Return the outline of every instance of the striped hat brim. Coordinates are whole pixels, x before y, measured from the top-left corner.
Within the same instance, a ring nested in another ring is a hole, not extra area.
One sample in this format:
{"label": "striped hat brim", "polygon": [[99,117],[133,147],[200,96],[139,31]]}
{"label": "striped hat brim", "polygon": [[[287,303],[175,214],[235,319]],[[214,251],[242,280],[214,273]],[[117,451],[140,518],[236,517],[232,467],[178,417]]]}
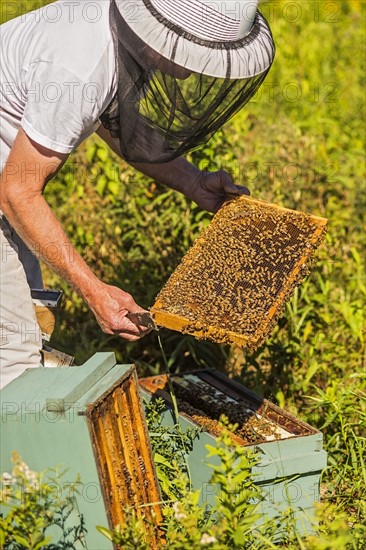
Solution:
{"label": "striped hat brim", "polygon": [[243,38],[236,39],[238,32],[238,22],[224,16],[205,12],[206,16],[194,19],[188,30],[187,22],[189,18],[189,4],[197,4],[200,0],[178,0],[170,5],[176,5],[173,24],[168,18],[169,14],[166,11],[166,4],[160,0],[136,0],[132,2],[128,0],[116,0],[116,4],[123,19],[136,35],[162,56],[191,71],[213,77],[221,78],[242,79],[259,75],[267,71],[271,65],[274,57],[275,48],[271,31],[268,24],[263,16],[257,11],[251,31]]}

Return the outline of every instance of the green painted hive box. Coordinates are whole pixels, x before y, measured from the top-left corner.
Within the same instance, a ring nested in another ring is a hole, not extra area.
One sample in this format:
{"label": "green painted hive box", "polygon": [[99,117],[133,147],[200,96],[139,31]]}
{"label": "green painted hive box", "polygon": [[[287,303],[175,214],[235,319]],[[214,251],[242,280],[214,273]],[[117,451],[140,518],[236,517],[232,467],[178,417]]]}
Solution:
{"label": "green painted hive box", "polygon": [[[167,402],[162,421],[168,425],[175,423],[164,376],[143,379],[138,382],[135,368],[130,365],[117,365],[114,354],[97,353],[82,366],[32,369],[28,370],[1,391],[1,472],[11,471],[10,455],[15,449],[32,470],[39,471],[58,465],[68,469],[62,481],[66,488],[80,475],[79,494],[75,495],[78,510],[83,515],[87,529],[86,545],[89,550],[111,550],[112,544],[95,529],[96,525],[113,526],[124,522],[124,506],[157,503],[160,499],[141,399],[149,400],[160,394]],[[224,412],[232,421],[239,422],[240,428],[235,437],[239,444],[258,449],[262,456],[256,470],[256,482],[260,485],[265,496],[262,512],[271,517],[282,509],[292,507],[299,529],[303,534],[311,532],[312,504],[319,499],[319,481],[321,472],[326,465],[326,454],[322,447],[322,434],[318,431],[213,370],[173,376],[172,380],[180,403],[180,422],[184,428],[199,424],[204,428],[188,457],[194,488],[202,488],[202,501],[213,502],[217,489],[210,484],[211,469],[205,464],[207,453],[206,444],[212,444],[217,433],[219,416]],[[150,513],[151,507],[145,506],[142,513]],[[158,520],[160,509],[155,505],[154,510]],[[160,547],[156,534],[156,548]],[[78,517],[69,520],[77,522]]]}
{"label": "green painted hive box", "polygon": [[[212,369],[176,375],[172,375],[171,379],[177,399],[181,425],[185,428],[199,425],[203,430],[194,443],[193,449],[188,458],[194,489],[201,488],[201,501],[214,504],[217,488],[209,483],[212,470],[206,463],[208,451],[205,446],[212,443],[222,429],[218,421],[221,415],[225,414],[231,423],[238,423],[238,428],[233,435],[233,440],[239,444],[255,450],[260,453],[260,461],[253,471],[255,483],[259,485],[264,496],[260,512],[268,517],[273,517],[286,510],[291,509],[298,531],[305,535],[314,531],[314,503],[320,499],[320,474],[326,466],[326,453],[323,449],[323,436],[319,431],[252,392],[219,372]],[[165,399],[166,405],[162,423],[168,426],[174,424],[174,414],[165,376],[156,376],[139,380],[143,397],[148,400],[160,396]]]}
{"label": "green painted hive box", "polygon": [[[114,353],[97,353],[82,366],[29,369],[3,389],[0,393],[1,405],[1,472],[10,472],[12,468],[10,459],[12,451],[17,451],[30,469],[37,472],[60,465],[62,470],[67,469],[61,481],[61,488],[67,494],[71,485],[80,474],[80,482],[77,487],[79,494],[73,493],[77,504],[75,508],[83,516],[87,530],[86,547],[90,550],[112,550],[112,543],[97,531],[96,524],[106,527],[124,523],[124,508],[126,504],[136,506],[160,500],[139,390],[135,367],[130,365],[117,365]],[[76,511],[68,519],[66,527],[73,527],[81,522]],[[151,515],[151,507],[143,507],[138,513]],[[60,531],[56,528],[52,533],[59,540]],[[159,519],[160,508],[155,506],[156,515]]]}

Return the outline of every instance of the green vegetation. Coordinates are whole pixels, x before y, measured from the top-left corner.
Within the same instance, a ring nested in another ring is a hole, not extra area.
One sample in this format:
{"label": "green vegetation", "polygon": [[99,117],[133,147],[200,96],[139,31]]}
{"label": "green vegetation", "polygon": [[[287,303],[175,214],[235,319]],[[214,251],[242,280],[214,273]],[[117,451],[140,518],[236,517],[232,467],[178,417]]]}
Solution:
{"label": "green vegetation", "polygon": [[[14,465],[11,473],[6,472],[2,473],[0,496],[0,502],[3,512],[9,509],[6,517],[0,516],[0,548],[8,550],[21,550],[25,549],[34,550],[72,550],[85,547],[85,529],[83,517],[77,513],[77,505],[74,495],[78,493],[77,487],[79,480],[77,479],[65,489],[62,484],[63,473],[57,469],[40,473],[33,472],[21,458],[18,454],[14,452],[12,458]],[[72,519],[68,522],[71,515]]]}
{"label": "green vegetation", "polygon": [[[250,387],[323,431],[330,462],[322,481],[322,496],[326,506],[320,514],[321,534],[312,541],[291,543],[297,548],[363,548],[366,537],[366,394],[364,310],[366,290],[364,272],[365,240],[363,230],[365,207],[364,160],[364,101],[365,71],[363,55],[365,4],[362,0],[287,2],[262,2],[262,9],[270,20],[277,46],[276,60],[267,80],[255,99],[204,147],[190,156],[194,163],[209,170],[224,168],[232,174],[236,182],[248,185],[253,196],[330,218],[328,234],[311,275],[297,291],[269,341],[253,355],[247,355],[235,348],[221,347],[167,331],[160,331],[171,370],[180,370],[200,366],[218,368],[237,378]],[[48,185],[45,195],[77,248],[100,277],[129,291],[142,306],[148,307],[200,230],[208,224],[211,217],[186,199],[148,179],[117,159],[97,138],[91,138],[72,156],[60,175]],[[103,334],[77,295],[45,268],[45,279],[48,285],[65,290],[64,306],[53,342],[54,346],[75,355],[79,363],[97,351],[114,349],[120,361],[137,363],[141,375],[156,374],[164,367],[155,333],[136,344],[131,344]]]}
{"label": "green vegetation", "polygon": [[[160,527],[167,547],[172,550],[198,550],[204,547],[214,550],[264,550],[280,548],[286,548],[290,550],[343,550],[347,548],[357,548],[355,542],[357,537],[350,537],[346,518],[342,515],[333,516],[333,508],[327,505],[319,505],[317,512],[317,519],[320,523],[317,535],[307,537],[305,541],[299,536],[290,508],[270,520],[264,518],[260,511],[260,506],[263,496],[252,478],[252,469],[259,461],[259,456],[243,447],[233,445],[228,431],[224,431],[214,446],[206,445],[209,452],[207,463],[211,465],[213,471],[210,483],[217,488],[214,506],[199,505],[200,491],[190,491],[188,480],[174,461],[174,456],[169,445],[162,451],[171,469],[169,484],[174,493],[169,501],[164,502],[163,510],[163,521]],[[123,527],[119,526],[112,531],[104,528],[97,528],[123,550],[135,548],[147,549],[151,540],[151,530],[144,528],[145,537],[141,536],[143,521],[137,518],[135,510],[128,512],[128,520]],[[149,428],[165,434],[154,417],[154,405],[147,413]],[[162,462],[157,463],[158,476],[160,480]],[[219,458],[219,463],[214,466],[209,461]],[[324,518],[328,519],[326,529],[323,528]],[[222,418],[226,426],[228,419]],[[228,425],[229,430],[235,427]]]}
{"label": "green vegetation", "polygon": [[[238,446],[233,449],[227,448],[233,444],[230,436],[226,431],[217,441],[217,446],[207,446],[209,451],[208,457],[219,457],[220,465],[212,466],[213,472],[210,483],[217,487],[220,498],[216,497],[215,505],[210,508],[207,504],[199,507],[200,490],[190,491],[186,476],[182,475],[176,463],[172,463],[171,487],[178,494],[172,504],[163,507],[164,518],[161,528],[168,548],[172,550],[195,550],[205,546],[213,550],[259,549],[269,548],[267,534],[270,530],[272,538],[275,533],[276,523],[272,522],[256,526],[255,523],[261,516],[258,512],[260,492],[251,479],[251,469],[257,462],[256,457],[244,448]],[[113,533],[103,532],[123,549],[136,547],[130,543],[142,532],[140,522],[132,516],[125,528],[116,528]],[[171,459],[174,455],[166,449],[165,455]]]}

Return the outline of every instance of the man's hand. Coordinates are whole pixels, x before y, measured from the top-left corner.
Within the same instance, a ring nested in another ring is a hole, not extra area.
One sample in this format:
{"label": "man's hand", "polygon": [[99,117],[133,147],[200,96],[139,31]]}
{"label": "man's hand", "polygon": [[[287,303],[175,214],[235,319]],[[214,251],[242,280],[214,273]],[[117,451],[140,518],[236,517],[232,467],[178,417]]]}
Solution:
{"label": "man's hand", "polygon": [[243,195],[241,194],[249,195],[250,193],[246,187],[235,185],[232,180],[229,174],[223,170],[215,172],[201,172],[197,179],[194,190],[194,194],[191,198],[202,208],[210,212],[216,212],[222,206],[223,202],[234,196]]}
{"label": "man's hand", "polygon": [[[180,157],[172,161],[165,163],[156,164],[130,163],[133,167],[150,177],[163,184],[182,193],[187,197],[195,202],[202,208],[215,213],[220,207],[224,201],[229,199],[232,195],[250,194],[249,190],[245,187],[234,184],[229,174],[223,170],[215,172],[205,172],[200,170],[182,157]],[[100,126],[97,133],[112,149],[116,154],[122,157],[118,143],[103,126]]]}
{"label": "man's hand", "polygon": [[140,313],[149,313],[137,305],[131,295],[116,287],[100,283],[97,287],[92,300],[88,300],[88,305],[92,310],[100,326],[105,333],[118,335],[127,340],[135,341],[152,331],[139,323],[139,317],[133,314]]}

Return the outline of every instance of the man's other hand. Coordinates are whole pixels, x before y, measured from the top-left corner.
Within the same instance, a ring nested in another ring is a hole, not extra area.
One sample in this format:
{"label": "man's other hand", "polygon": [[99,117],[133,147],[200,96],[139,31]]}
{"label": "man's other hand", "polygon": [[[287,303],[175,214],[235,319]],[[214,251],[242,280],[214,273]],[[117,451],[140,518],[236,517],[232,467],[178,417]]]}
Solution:
{"label": "man's other hand", "polygon": [[105,333],[118,335],[123,338],[130,341],[135,341],[149,333],[151,329],[144,326],[139,322],[140,316],[132,314],[141,313],[148,313],[144,309],[137,305],[132,296],[117,287],[101,283],[93,294],[93,299],[88,301],[88,305],[92,310],[100,326]]}
{"label": "man's other hand", "polygon": [[193,200],[202,208],[210,212],[216,212],[224,202],[233,196],[243,195],[250,195],[249,190],[245,187],[234,184],[229,174],[223,170],[215,172],[201,172],[196,181],[195,186]]}
{"label": "man's other hand", "polygon": [[[233,196],[242,194],[249,195],[249,191],[246,187],[235,185],[232,180],[229,174],[223,170],[215,172],[206,172],[200,170],[189,162],[184,157],[180,157],[172,161],[165,163],[155,164],[129,163],[138,170],[159,182],[182,193],[187,197],[197,203],[201,208],[211,212],[216,212],[224,202]],[[118,143],[112,137],[108,130],[101,126],[98,130],[98,134],[112,149],[116,154],[122,156]]]}

